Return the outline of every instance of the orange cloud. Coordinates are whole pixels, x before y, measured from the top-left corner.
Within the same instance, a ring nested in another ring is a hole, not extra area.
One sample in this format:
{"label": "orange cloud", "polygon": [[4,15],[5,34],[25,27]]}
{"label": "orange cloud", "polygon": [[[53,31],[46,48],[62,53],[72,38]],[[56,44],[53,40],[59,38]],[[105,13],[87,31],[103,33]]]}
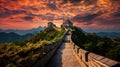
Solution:
{"label": "orange cloud", "polygon": [[[34,27],[38,27],[39,25],[43,26],[47,25],[47,22],[52,21],[59,26],[62,22],[63,19],[70,19],[74,24],[83,28],[86,29],[90,28],[90,29],[94,28],[98,28],[100,29],[105,28],[105,29],[109,28],[110,29],[116,27],[116,28],[120,28],[119,24],[120,18],[120,11],[119,13],[120,3],[119,5],[120,1],[118,0],[0,0],[0,28],[5,29],[29,29]],[[110,24],[113,24],[113,26],[110,26]],[[22,26],[23,24],[23,28]]]}

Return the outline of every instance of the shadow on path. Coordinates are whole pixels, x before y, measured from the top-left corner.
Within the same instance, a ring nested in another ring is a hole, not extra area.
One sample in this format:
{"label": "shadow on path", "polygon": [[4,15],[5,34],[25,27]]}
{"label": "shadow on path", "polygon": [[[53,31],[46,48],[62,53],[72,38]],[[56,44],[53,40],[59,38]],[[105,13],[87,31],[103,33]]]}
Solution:
{"label": "shadow on path", "polygon": [[62,52],[65,47],[65,43],[61,45],[57,50],[50,60],[46,65],[45,67],[62,67]]}
{"label": "shadow on path", "polygon": [[72,49],[70,45],[69,40],[70,39],[68,34],[67,36],[66,34],[65,42],[63,43],[62,44],[56,51],[52,57],[46,65],[45,67],[80,67],[80,65],[77,59],[73,53]]}

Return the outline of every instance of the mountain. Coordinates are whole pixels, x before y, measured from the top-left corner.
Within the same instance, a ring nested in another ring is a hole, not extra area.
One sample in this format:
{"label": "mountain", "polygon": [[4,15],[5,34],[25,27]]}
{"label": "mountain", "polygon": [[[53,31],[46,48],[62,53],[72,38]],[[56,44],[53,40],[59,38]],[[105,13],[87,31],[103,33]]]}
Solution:
{"label": "mountain", "polygon": [[[46,54],[47,56],[47,53],[55,49],[55,46],[56,48],[58,44],[54,45],[56,44],[52,44],[55,43],[59,42],[58,43],[62,41],[63,36],[65,33],[66,32],[65,29],[61,29],[60,31],[53,28],[48,27],[46,28],[42,31],[40,31],[40,32],[36,34],[32,37],[24,41],[15,42],[11,43],[1,44],[0,47],[0,67],[11,67],[9,66],[14,67],[32,67],[36,66],[36,62],[39,63],[38,60],[40,60],[40,58],[43,58]],[[19,35],[18,35],[14,33],[8,33],[10,34],[2,32],[1,35],[1,36],[5,35],[4,36],[8,34],[9,35],[12,37],[15,37],[15,34],[18,38]],[[6,37],[8,37],[7,35]]]}
{"label": "mountain", "polygon": [[[99,55],[104,56],[111,59],[118,61],[120,61],[119,56],[120,58],[120,39],[117,37],[120,37],[120,33],[118,32],[101,32],[96,35],[96,33],[90,33],[86,34],[81,30],[83,29],[80,30],[79,28],[75,27],[74,27],[72,31],[72,33],[71,38],[73,42],[81,48],[86,50],[90,52],[92,52]],[[102,37],[104,36],[108,36],[106,37]],[[109,38],[108,37],[112,37],[110,38]],[[112,40],[111,38],[113,38]]]}
{"label": "mountain", "polygon": [[20,35],[24,35],[28,33],[34,34],[39,32],[40,31],[44,29],[44,27],[37,27],[39,28],[34,28],[27,30],[11,30],[13,29],[4,30],[0,29],[0,32],[3,32],[8,33],[13,32]]}
{"label": "mountain", "polygon": [[100,36],[104,37],[105,36],[111,38],[120,38],[120,32],[98,32],[97,35]]}
{"label": "mountain", "polygon": [[13,32],[10,33],[0,32],[0,43],[10,42],[17,41],[21,40],[19,41],[24,40],[25,40],[32,37],[34,35],[30,33],[24,35],[20,35]]}

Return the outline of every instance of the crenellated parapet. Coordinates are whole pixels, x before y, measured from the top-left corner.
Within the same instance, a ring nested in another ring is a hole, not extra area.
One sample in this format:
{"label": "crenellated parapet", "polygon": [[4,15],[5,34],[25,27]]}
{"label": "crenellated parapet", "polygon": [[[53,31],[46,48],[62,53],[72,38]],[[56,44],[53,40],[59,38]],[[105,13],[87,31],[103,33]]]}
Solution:
{"label": "crenellated parapet", "polygon": [[98,55],[96,54],[83,49],[78,46],[73,42],[72,42],[71,38],[70,40],[71,46],[73,50],[79,59],[80,60],[84,63],[83,66],[86,67],[119,67],[120,66],[120,62],[107,58],[103,56]]}

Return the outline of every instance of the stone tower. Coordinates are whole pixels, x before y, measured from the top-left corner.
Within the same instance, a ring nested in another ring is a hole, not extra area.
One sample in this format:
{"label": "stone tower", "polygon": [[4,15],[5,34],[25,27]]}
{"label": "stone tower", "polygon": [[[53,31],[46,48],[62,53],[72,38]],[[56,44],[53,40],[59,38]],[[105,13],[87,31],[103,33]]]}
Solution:
{"label": "stone tower", "polygon": [[54,28],[55,26],[56,25],[51,22],[48,22],[48,27]]}
{"label": "stone tower", "polygon": [[69,20],[65,20],[62,25],[64,28],[68,28],[73,27],[73,23]]}

